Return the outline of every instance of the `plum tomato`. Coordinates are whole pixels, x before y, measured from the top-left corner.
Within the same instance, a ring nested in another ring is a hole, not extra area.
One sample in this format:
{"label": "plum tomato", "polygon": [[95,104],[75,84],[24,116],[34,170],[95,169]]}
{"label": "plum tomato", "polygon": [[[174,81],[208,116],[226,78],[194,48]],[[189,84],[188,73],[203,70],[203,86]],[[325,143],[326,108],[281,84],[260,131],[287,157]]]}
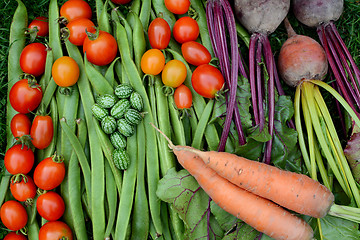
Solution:
{"label": "plum tomato", "polygon": [[182,54],[185,60],[189,63],[196,66],[199,66],[203,64],[208,64],[211,60],[211,55],[206,47],[205,47],[200,43],[193,41],[190,41],[183,43],[181,47]]}
{"label": "plum tomato", "polygon": [[204,64],[197,67],[194,71],[191,79],[192,85],[195,91],[202,96],[208,98],[213,98],[216,96],[217,92],[221,90],[223,88],[224,82],[224,78],[220,71],[215,67],[208,64]]}
{"label": "plum tomato", "polygon": [[61,196],[53,191],[49,191],[39,196],[36,202],[36,208],[40,216],[49,221],[55,221],[59,219],[63,214],[65,210],[65,205],[63,200]]}
{"label": "plum tomato", "polygon": [[170,41],[171,35],[171,30],[169,24],[162,18],[155,18],[150,24],[148,30],[148,34],[149,42],[152,48],[157,49],[165,49],[168,45]]}
{"label": "plum tomato", "polygon": [[53,79],[58,86],[63,87],[68,87],[72,86],[78,81],[80,73],[79,67],[76,61],[72,58],[68,56],[64,56],[59,58],[53,63],[52,70],[52,75]]}
{"label": "plum tomato", "polygon": [[24,135],[28,135],[30,134],[31,122],[27,115],[26,115],[22,113],[18,113],[11,119],[10,126],[11,131],[14,137],[17,138],[21,137]]}
{"label": "plum tomato", "polygon": [[21,180],[16,179],[16,177],[11,179],[10,186],[10,190],[12,194],[15,199],[21,202],[30,201],[36,196],[37,191],[36,186],[33,180],[30,176],[24,175],[18,175],[17,177],[21,178]]}
{"label": "plum tomato", "polygon": [[33,174],[34,181],[37,187],[44,190],[51,190],[55,188],[61,184],[65,176],[65,165],[61,159],[60,157],[55,155],[56,156],[46,158],[39,163],[36,167],[34,171],[34,176]]}
{"label": "plum tomato", "polygon": [[32,150],[25,145],[24,144],[23,148],[21,144],[17,144],[10,148],[6,151],[4,159],[4,163],[5,167],[9,173],[13,175],[20,174],[25,174],[29,173],[32,168],[34,164],[34,154]]}
{"label": "plum tomato", "polygon": [[51,117],[47,115],[43,116],[41,115],[37,115],[33,120],[30,131],[31,141],[34,146],[38,149],[43,149],[49,146],[53,138],[53,133],[54,131],[53,126],[53,122]]}
{"label": "plum tomato", "polygon": [[183,84],[181,85],[175,89],[174,96],[174,100],[175,104],[178,109],[187,109],[191,107],[192,105],[192,95],[191,91],[188,87]]}
{"label": "plum tomato", "polygon": [[164,85],[170,87],[175,88],[179,86],[185,81],[187,74],[187,70],[185,64],[179,60],[173,60],[167,62],[162,71],[162,81]]}
{"label": "plum tomato", "polygon": [[146,74],[153,75],[157,75],[163,70],[165,63],[165,57],[161,51],[157,49],[150,49],[144,53],[141,59],[141,67],[142,71]]}
{"label": "plum tomato", "polygon": [[18,202],[14,200],[9,200],[2,205],[0,211],[1,220],[4,225],[10,230],[15,231],[17,231],[25,227],[27,223],[28,217],[27,213],[24,207]]}
{"label": "plum tomato", "polygon": [[9,232],[5,237],[3,240],[27,240],[27,239],[23,234],[15,232]]}
{"label": "plum tomato", "polygon": [[175,14],[186,14],[189,9],[190,5],[190,1],[188,0],[164,0],[165,5],[167,9],[171,12]]}
{"label": "plum tomato", "polygon": [[99,66],[103,66],[108,64],[112,62],[115,58],[117,54],[118,48],[117,42],[116,41],[114,37],[110,34],[104,31],[100,30],[98,35],[97,36],[91,37],[87,36],[84,41],[83,48],[83,52],[86,53],[87,60],[92,63]]}
{"label": "plum tomato", "polygon": [[40,43],[32,43],[28,45],[22,50],[22,51],[20,55],[20,66],[23,72],[34,76],[37,77],[43,74],[45,70],[46,59],[47,53],[46,47],[44,44]]}
{"label": "plum tomato", "polygon": [[37,84],[35,80],[22,79],[15,83],[11,88],[9,94],[9,100],[11,105],[14,109],[20,113],[24,113],[25,114],[31,112],[36,109],[39,105],[42,99],[42,91],[41,86]]}
{"label": "plum tomato", "polygon": [[69,226],[63,222],[59,221],[53,221],[45,223],[40,229],[39,232],[39,240],[47,240],[62,239],[73,240],[73,235],[71,230]]}
{"label": "plum tomato", "polygon": [[187,16],[183,16],[185,17],[182,17],[176,21],[173,27],[173,36],[178,43],[182,44],[189,41],[194,41],[198,38],[199,32],[199,27],[197,21]]}

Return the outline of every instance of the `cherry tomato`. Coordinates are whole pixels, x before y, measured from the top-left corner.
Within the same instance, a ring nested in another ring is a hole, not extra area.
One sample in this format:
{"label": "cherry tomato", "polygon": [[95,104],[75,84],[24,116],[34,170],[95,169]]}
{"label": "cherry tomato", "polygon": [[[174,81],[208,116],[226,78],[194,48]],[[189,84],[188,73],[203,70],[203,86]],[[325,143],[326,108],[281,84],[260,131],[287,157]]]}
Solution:
{"label": "cherry tomato", "polygon": [[224,80],[223,76],[219,70],[217,68],[207,64],[205,64],[197,67],[193,73],[191,79],[192,85],[195,91],[202,96],[208,98],[214,98],[217,92],[222,89],[222,88],[224,84]]}
{"label": "cherry tomato", "polygon": [[169,24],[164,19],[160,18],[157,18],[153,20],[149,26],[148,30],[148,34],[149,42],[152,48],[157,49],[165,49],[168,45],[170,41],[171,35],[171,30]]}
{"label": "cherry tomato", "polygon": [[69,41],[75,45],[80,46],[82,46],[87,35],[86,30],[90,32],[95,30],[94,26],[96,25],[90,20],[86,18],[81,18],[72,21],[67,24],[67,28],[69,29],[69,38],[68,36]]}
{"label": "cherry tomato", "polygon": [[26,79],[22,79],[15,83],[10,90],[9,95],[9,100],[11,105],[14,109],[20,113],[24,113],[25,114],[30,112],[36,109],[39,105],[42,99],[42,90],[40,86],[34,81],[33,81]]}
{"label": "cherry tomato", "polygon": [[48,19],[47,18],[43,16],[38,16],[40,17],[36,17],[29,25],[28,28],[36,32],[37,36],[41,36],[44,37],[48,35],[49,31]]}
{"label": "cherry tomato", "polygon": [[36,202],[36,207],[39,214],[42,217],[49,221],[55,221],[59,219],[63,214],[65,210],[65,205],[63,200],[61,196],[53,191],[49,191],[39,196]]}
{"label": "cherry tomato", "polygon": [[27,223],[28,217],[27,213],[24,207],[18,202],[14,200],[12,200],[5,202],[1,207],[0,214],[2,222],[7,228],[13,231],[16,231],[21,229],[24,228]]}
{"label": "cherry tomato", "polygon": [[59,221],[52,221],[46,223],[40,228],[39,235],[39,240],[47,240],[64,239],[71,240],[73,239],[73,235],[71,230],[68,225],[63,222]]}
{"label": "cherry tomato", "polygon": [[189,10],[190,2],[189,0],[164,0],[165,5],[167,9],[171,12],[175,14],[184,14]]}
{"label": "cherry tomato", "polygon": [[22,50],[20,57],[20,66],[23,72],[30,74],[31,74],[36,77],[37,77],[43,74],[45,70],[46,57],[47,53],[46,47],[44,44],[40,43],[32,43],[28,45]]}
{"label": "cherry tomato", "polygon": [[21,181],[17,182],[14,181],[14,179],[11,180],[10,185],[10,190],[15,199],[21,202],[28,201],[36,196],[36,188],[35,184],[33,180],[30,176],[26,176],[25,174],[25,177],[20,177],[22,178]]}
{"label": "cherry tomato", "polygon": [[130,0],[111,0],[113,3],[121,5],[124,4],[126,4],[132,1]]}
{"label": "cherry tomato", "polygon": [[185,81],[187,74],[187,70],[185,64],[178,60],[170,60],[164,67],[164,68],[162,72],[162,82],[163,82],[165,86],[167,86],[175,88],[179,86]]}
{"label": "cherry tomato", "polygon": [[86,51],[86,54],[88,61],[94,64],[99,66],[103,66],[108,64],[112,62],[115,58],[117,54],[118,46],[117,48],[117,43],[114,37],[110,34],[104,31],[99,30],[99,34],[96,39],[90,39],[88,35],[84,40],[83,49],[84,54]]}
{"label": "cherry tomato", "polygon": [[40,188],[44,190],[51,190],[60,185],[63,180],[65,176],[65,166],[63,162],[57,162],[50,157],[48,157],[41,161],[36,167],[34,171],[34,181],[36,185]]}
{"label": "cherry tomato", "polygon": [[205,47],[201,44],[197,42],[193,41],[189,41],[184,43],[183,43],[181,47],[182,54],[185,60],[189,63],[196,66],[199,66],[203,64],[208,64],[211,60],[211,56],[207,48]]}
{"label": "cherry tomato", "polygon": [[92,15],[92,10],[88,3],[86,1],[78,0],[76,1],[68,1],[63,4],[60,9],[60,16],[64,17],[69,22],[70,22],[76,19],[83,18],[91,19]]}
{"label": "cherry tomato", "polygon": [[13,232],[11,232],[7,234],[3,240],[27,240],[27,238],[23,235],[19,233]]}
{"label": "cherry tomato", "polygon": [[16,138],[20,137],[24,135],[29,135],[30,133],[31,122],[29,118],[25,114],[21,113],[18,113],[11,119],[10,126],[11,131],[14,137]]}
{"label": "cherry tomato", "polygon": [[52,76],[56,84],[61,87],[69,87],[74,85],[78,80],[80,73],[79,67],[76,61],[72,58],[67,56],[63,56],[63,57],[58,58],[54,63],[52,67]]}
{"label": "cherry tomato", "polygon": [[158,75],[163,69],[165,64],[165,58],[163,54],[160,50],[156,49],[151,49],[147,51],[146,51],[142,57],[141,60],[141,67],[142,71],[146,74],[154,75]]}
{"label": "cherry tomato", "polygon": [[174,96],[174,101],[178,109],[186,109],[191,107],[192,103],[192,94],[189,88],[183,84],[181,85],[175,89]]}
{"label": "cherry tomato", "polygon": [[34,154],[31,149],[25,145],[24,144],[23,149],[21,144],[17,144],[7,150],[5,154],[4,161],[5,166],[8,172],[13,175],[20,174],[25,174],[29,173],[33,166],[34,162]]}
{"label": "cherry tomato", "polygon": [[199,27],[197,22],[193,19],[190,17],[186,16],[181,18],[176,21],[173,27],[173,35],[176,41],[182,44],[183,43],[190,41],[195,41],[197,38],[199,34]]}
{"label": "cherry tomato", "polygon": [[51,117],[47,115],[45,116],[37,115],[33,120],[32,127],[31,125],[30,135],[32,139],[32,144],[38,149],[43,149],[47,147],[51,142],[53,138],[53,131],[54,133],[53,126],[53,122]]}

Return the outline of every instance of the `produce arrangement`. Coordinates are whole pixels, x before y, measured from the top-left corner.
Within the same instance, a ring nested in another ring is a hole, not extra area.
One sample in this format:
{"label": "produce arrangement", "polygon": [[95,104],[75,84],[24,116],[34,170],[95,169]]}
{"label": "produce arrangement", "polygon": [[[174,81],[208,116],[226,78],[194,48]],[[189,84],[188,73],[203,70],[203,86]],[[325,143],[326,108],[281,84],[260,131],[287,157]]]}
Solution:
{"label": "produce arrangement", "polygon": [[[9,30],[9,43],[7,55],[6,136],[0,186],[0,237],[7,240],[138,239],[190,240],[303,239],[360,239],[360,169],[359,165],[360,123],[360,71],[357,64],[360,52],[354,53],[346,45],[337,24],[348,2],[340,0],[273,0],[269,1],[217,0],[50,0],[42,2],[44,16],[33,14],[21,0],[11,0],[16,7]],[[272,37],[281,31],[285,37],[275,45]],[[302,33],[303,27],[314,34],[308,36]]]}

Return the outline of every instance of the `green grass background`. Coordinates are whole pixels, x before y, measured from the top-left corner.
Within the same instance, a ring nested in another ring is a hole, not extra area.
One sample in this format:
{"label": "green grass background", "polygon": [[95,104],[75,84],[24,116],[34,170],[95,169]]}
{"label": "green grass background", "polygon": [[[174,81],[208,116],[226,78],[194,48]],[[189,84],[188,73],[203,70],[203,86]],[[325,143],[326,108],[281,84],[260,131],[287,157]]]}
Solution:
{"label": "green grass background", "polygon": [[[0,167],[3,167],[3,160],[6,144],[6,107],[7,81],[7,60],[9,41],[9,30],[11,23],[13,14],[17,6],[17,2],[14,0],[0,0]],[[341,35],[346,43],[359,67],[360,65],[360,0],[345,0],[345,6],[343,14],[336,24]],[[37,16],[47,16],[49,0],[23,0],[28,10],[29,22]],[[286,39],[286,33],[284,27],[281,25],[270,37],[273,51],[276,57],[282,44]],[[313,37],[318,40],[315,29],[308,28],[297,22],[290,12],[289,17],[290,20],[293,24],[294,29],[300,34],[304,34]],[[288,95],[293,95],[294,90],[284,86]],[[95,0],[88,1],[95,11]],[[0,238],[2,238],[3,231],[0,225]],[[60,5],[66,0],[59,0]]]}

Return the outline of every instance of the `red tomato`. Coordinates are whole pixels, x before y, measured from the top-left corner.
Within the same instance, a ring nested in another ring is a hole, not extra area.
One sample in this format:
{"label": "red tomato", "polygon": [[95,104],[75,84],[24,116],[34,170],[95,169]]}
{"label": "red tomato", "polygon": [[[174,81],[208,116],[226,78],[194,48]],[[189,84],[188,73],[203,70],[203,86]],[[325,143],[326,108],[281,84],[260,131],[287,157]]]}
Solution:
{"label": "red tomato", "polygon": [[175,14],[185,14],[189,9],[190,5],[190,1],[188,0],[164,0],[165,5],[167,9],[171,12]]}
{"label": "red tomato", "polygon": [[45,70],[46,57],[47,53],[46,47],[44,44],[40,43],[31,43],[25,47],[21,53],[20,58],[20,66],[23,72],[30,74],[31,74],[36,77],[37,77],[43,74]]}
{"label": "red tomato", "polygon": [[84,41],[83,48],[83,52],[85,53],[86,51],[86,56],[89,62],[99,66],[103,66],[108,64],[112,62],[115,58],[116,57],[118,48],[117,43],[114,37],[110,34],[104,31],[99,31],[99,34],[96,39],[92,40],[87,36]]}
{"label": "red tomato", "polygon": [[193,73],[191,79],[192,85],[195,91],[202,96],[208,98],[214,98],[217,92],[222,89],[222,88],[224,84],[224,80],[223,76],[220,71],[216,68],[210,65],[206,64],[197,67]]}
{"label": "red tomato", "polygon": [[178,109],[186,109],[191,107],[192,103],[192,94],[189,88],[183,84],[181,85],[175,89],[174,96],[174,101]]}
{"label": "red tomato", "polygon": [[47,240],[64,239],[71,240],[73,239],[73,235],[71,230],[68,225],[67,226],[64,222],[58,221],[51,221],[53,222],[48,222],[43,225],[40,229],[39,234],[39,240]]}
{"label": "red tomato", "polygon": [[11,105],[14,109],[20,113],[24,113],[25,114],[31,112],[36,109],[39,105],[42,99],[42,90],[40,86],[35,81],[31,81],[27,79],[22,79],[15,83],[12,87],[9,93],[9,100]]}
{"label": "red tomato", "polygon": [[13,175],[20,174],[25,174],[29,173],[33,166],[34,162],[34,154],[31,149],[24,145],[23,150],[21,144],[17,144],[19,145],[15,145],[7,150],[5,154],[4,161],[5,167],[9,173]]}
{"label": "red tomato", "polygon": [[33,120],[32,127],[31,125],[30,135],[32,139],[32,144],[38,149],[43,149],[50,145],[51,142],[53,138],[53,122],[51,117],[47,115],[45,116],[37,115]]}
{"label": "red tomato", "polygon": [[34,181],[36,185],[37,186],[41,189],[46,190],[51,190],[53,189],[61,184],[65,176],[65,166],[63,162],[57,162],[50,157],[48,157],[41,161],[36,167],[34,171]]}
{"label": "red tomato", "polygon": [[14,181],[14,179],[11,180],[10,185],[10,190],[15,199],[21,202],[28,201],[29,201],[35,197],[36,195],[36,188],[35,184],[33,180],[30,176],[26,176],[25,174],[25,177],[22,177],[21,181],[17,182]]}
{"label": "red tomato", "polygon": [[68,36],[69,41],[75,45],[80,46],[82,46],[87,35],[86,30],[90,32],[95,30],[94,26],[96,25],[90,20],[86,18],[81,18],[72,21],[67,24],[67,28],[69,29],[69,38]]}
{"label": "red tomato", "polygon": [[52,67],[52,75],[53,79],[58,86],[63,87],[68,87],[72,86],[78,81],[80,73],[79,67],[76,61],[72,58],[67,56],[63,56],[63,57],[58,58],[54,63]]}
{"label": "red tomato", "polygon": [[197,42],[193,41],[189,41],[184,43],[183,43],[181,47],[182,54],[185,60],[189,63],[196,66],[199,66],[203,64],[208,64],[211,60],[211,56],[207,48],[205,47],[201,44]]}
{"label": "red tomato", "polygon": [[13,232],[8,233],[5,237],[4,240],[27,240],[27,238],[23,235],[19,233]]}
{"label": "red tomato", "polygon": [[19,202],[12,200],[5,202],[1,207],[0,214],[2,223],[9,229],[13,231],[16,231],[21,229],[24,228],[27,223],[28,217],[27,213],[25,209]]}
{"label": "red tomato", "polygon": [[59,219],[63,214],[65,210],[65,205],[63,200],[61,196],[53,191],[49,191],[39,196],[36,202],[36,207],[39,214],[42,217],[49,221],[55,221]]}
{"label": "red tomato", "polygon": [[14,137],[16,138],[20,137],[24,135],[29,135],[30,133],[31,122],[29,118],[25,114],[21,113],[18,113],[11,119],[10,126],[11,131]]}
{"label": "red tomato", "polygon": [[130,0],[111,0],[113,3],[121,5],[119,4],[126,4],[132,1]]}
{"label": "red tomato", "polygon": [[146,74],[154,75],[158,75],[163,69],[165,64],[165,58],[163,54],[160,50],[156,49],[151,49],[147,51],[146,51],[142,57],[141,60],[141,67],[142,71]]}
{"label": "red tomato", "polygon": [[148,34],[149,42],[152,48],[157,49],[165,49],[168,45],[170,41],[171,35],[171,30],[169,24],[164,19],[160,18],[157,18],[153,20],[149,26],[148,30]]}
{"label": "red tomato", "polygon": [[48,35],[49,31],[48,19],[47,18],[43,16],[38,16],[40,17],[36,17],[29,25],[28,28],[31,29],[37,33],[37,36],[41,36],[44,37]]}
{"label": "red tomato", "polygon": [[68,22],[70,22],[76,19],[83,18],[91,19],[92,15],[92,10],[88,3],[86,1],[78,0],[76,1],[68,1],[63,4],[60,9],[60,16],[66,18]]}
{"label": "red tomato", "polygon": [[197,38],[199,34],[199,27],[197,22],[193,19],[190,17],[186,16],[181,18],[176,21],[173,27],[173,35],[176,41],[182,44],[183,43],[190,41],[195,41]]}
{"label": "red tomato", "polygon": [[165,86],[167,86],[175,88],[179,86],[185,81],[187,74],[187,70],[185,64],[178,60],[170,60],[164,67],[162,71],[162,82],[163,82]]}

